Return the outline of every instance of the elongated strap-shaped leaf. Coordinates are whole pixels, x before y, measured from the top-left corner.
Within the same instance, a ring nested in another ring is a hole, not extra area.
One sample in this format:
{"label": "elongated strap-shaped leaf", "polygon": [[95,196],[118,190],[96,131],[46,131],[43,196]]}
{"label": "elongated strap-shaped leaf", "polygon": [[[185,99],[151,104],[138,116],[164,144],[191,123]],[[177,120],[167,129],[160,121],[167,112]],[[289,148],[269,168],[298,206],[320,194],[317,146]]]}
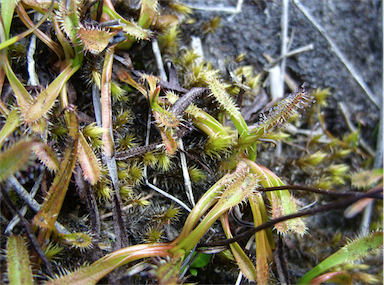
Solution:
{"label": "elongated strap-shaped leaf", "polygon": [[5,71],[6,75],[11,86],[17,101],[19,109],[24,116],[33,100],[32,96],[28,92],[23,85],[16,76],[13,71],[10,65],[7,57],[2,53],[0,62],[1,62],[5,63],[3,64]]}
{"label": "elongated strap-shaped leaf", "polygon": [[227,111],[230,116],[232,121],[234,124],[240,135],[245,135],[246,137],[250,133],[247,125],[238,108],[233,101],[226,91],[223,84],[219,82],[217,78],[211,78],[208,83],[213,95],[223,108]]}
{"label": "elongated strap-shaped leaf", "polygon": [[19,17],[26,26],[30,29],[34,29],[34,34],[42,41],[53,51],[54,51],[59,58],[59,59],[63,60],[64,58],[64,54],[61,46],[58,44],[52,39],[47,35],[37,28],[34,28],[34,24],[30,18],[29,18],[27,13],[22,5],[18,5],[17,13]]}
{"label": "elongated strap-shaped leaf", "polygon": [[78,69],[80,65],[73,67],[69,64],[50,85],[38,95],[36,99],[27,111],[24,116],[26,123],[30,123],[37,120],[43,116],[51,109],[55,102],[58,96],[60,91],[63,86],[68,80]]}
{"label": "elongated strap-shaped leaf", "polygon": [[14,0],[3,0],[1,4],[1,14],[3,21],[6,40],[9,38],[10,29],[12,21],[14,10],[16,5],[16,1]]}
{"label": "elongated strap-shaped leaf", "polygon": [[[270,198],[272,206],[272,212],[273,218],[275,218],[295,213],[297,212],[296,204],[292,198],[288,190],[281,190],[277,191],[273,191],[268,193],[268,197]],[[255,162],[245,158],[241,160],[251,167],[251,172],[259,175],[260,182],[264,188],[275,186],[284,186],[284,183],[273,172],[266,168],[262,166],[255,163]],[[301,234],[305,234],[307,228],[301,218],[297,218],[286,221],[281,222],[275,225],[275,228],[282,233],[286,233],[290,230],[297,233]]]}
{"label": "elongated strap-shaped leaf", "polygon": [[58,171],[52,184],[49,190],[48,195],[44,201],[39,211],[35,216],[32,223],[42,227],[54,229],[54,222],[56,221],[64,200],[76,161],[76,157],[78,144],[78,124],[77,117],[74,111],[68,111],[67,109],[66,114],[69,122],[68,126],[70,131],[66,149]]}
{"label": "elongated strap-shaped leaf", "polygon": [[[260,279],[257,279],[258,275],[259,272],[257,272],[251,261],[237,242],[235,242],[230,244],[230,247],[233,254],[241,271],[244,275],[246,277],[250,280],[254,282]],[[233,237],[233,236],[230,230],[228,218],[228,213],[225,213],[220,217],[221,221],[225,234],[228,239]],[[266,283],[259,283],[258,281],[258,284],[268,284]]]}
{"label": "elongated strap-shaped leaf", "polygon": [[17,285],[21,284],[25,285],[34,284],[28,249],[23,238],[19,236],[14,235],[8,238],[6,249],[7,263],[7,269],[9,284],[12,285]]}
{"label": "elongated strap-shaped leaf", "polygon": [[[41,24],[45,22],[45,21],[53,11],[55,1],[52,1],[49,9],[34,27],[29,29],[28,30],[1,43],[0,44],[0,50],[1,50],[19,41],[23,38],[27,36],[40,26]],[[4,4],[2,2],[2,10]],[[2,26],[1,24],[1,28],[3,28]]]}
{"label": "elongated strap-shaped leaf", "polygon": [[308,284],[311,280],[332,267],[345,263],[350,263],[354,261],[365,257],[372,252],[379,249],[383,247],[383,231],[378,231],[372,233],[367,236],[357,239],[349,243],[333,254],[324,260],[304,275],[296,284]]}
{"label": "elongated strap-shaped leaf", "polygon": [[101,174],[99,163],[97,158],[95,154],[91,148],[88,144],[82,133],[80,131],[79,136],[78,154],[77,154],[79,162],[84,174],[85,178],[91,185],[95,185],[100,178],[100,172]]}
{"label": "elongated strap-shaped leaf", "polygon": [[176,244],[180,240],[186,237],[191,232],[198,221],[208,210],[211,206],[217,202],[216,198],[219,196],[225,186],[229,185],[237,179],[243,179],[249,171],[247,166],[242,163],[237,165],[236,171],[230,174],[225,175],[208,190],[204,194],[197,203],[188,216],[181,233],[171,244]]}
{"label": "elongated strap-shaped leaf", "polygon": [[113,50],[107,50],[105,55],[103,72],[102,72],[101,95],[102,119],[102,127],[108,131],[102,133],[103,149],[104,155],[108,158],[112,157],[114,152],[112,132],[112,120],[111,97],[111,82],[113,59],[113,54],[114,54]]}
{"label": "elongated strap-shaped leaf", "polygon": [[121,249],[111,253],[101,258],[92,264],[70,273],[59,278],[51,280],[46,283],[48,285],[65,285],[69,284],[74,285],[91,285],[96,284],[99,280],[118,267],[128,263],[142,258],[151,257],[160,257],[171,256],[167,251],[174,246],[159,244],[145,244],[143,245],[137,245]]}
{"label": "elongated strap-shaped leaf", "polygon": [[20,112],[17,108],[13,108],[13,110],[9,112],[5,123],[3,127],[0,132],[0,148],[3,145],[7,137],[15,131],[17,127],[21,124],[22,120],[20,116]]}
{"label": "elongated strap-shaped leaf", "polygon": [[[256,264],[257,280],[257,284],[269,284],[269,272],[268,257],[271,253],[270,247],[265,230],[261,230],[255,234],[256,249]],[[250,204],[253,216],[253,219],[255,227],[259,226],[259,225],[263,224],[263,221],[260,208],[265,206],[263,204],[259,204],[259,201],[263,201],[260,193],[253,193],[249,197]]]}
{"label": "elongated strap-shaped leaf", "polygon": [[[208,213],[200,223],[185,239],[181,241],[175,249],[172,249],[171,253],[179,249],[184,249],[188,253],[197,243],[205,233],[220,216],[226,211],[240,203],[244,201],[254,190],[258,185],[259,182],[256,174],[249,173],[242,179],[237,179],[226,188],[221,195],[219,200],[214,206]],[[243,164],[243,161],[238,164]]]}
{"label": "elongated strap-shaped leaf", "polygon": [[14,144],[5,151],[0,153],[0,182],[6,180],[9,176],[22,169],[25,168],[30,157],[31,149],[33,142],[27,141],[21,141],[15,144]]}

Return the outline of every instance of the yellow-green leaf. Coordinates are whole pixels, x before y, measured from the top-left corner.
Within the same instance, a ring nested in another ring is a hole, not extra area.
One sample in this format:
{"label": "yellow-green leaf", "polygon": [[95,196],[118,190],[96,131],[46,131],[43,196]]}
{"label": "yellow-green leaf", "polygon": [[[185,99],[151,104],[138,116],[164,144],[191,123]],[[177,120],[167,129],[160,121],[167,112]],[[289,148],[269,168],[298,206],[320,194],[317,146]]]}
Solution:
{"label": "yellow-green leaf", "polygon": [[28,109],[24,116],[26,123],[30,123],[37,120],[46,114],[46,112],[50,110],[58,96],[61,89],[70,77],[72,75],[77,71],[80,65],[73,67],[69,64],[56,78],[49,86],[38,95],[36,99],[33,103]]}
{"label": "yellow-green leaf", "polygon": [[12,145],[6,150],[0,153],[0,182],[5,180],[11,175],[18,171],[23,169],[29,163],[27,163],[30,157],[31,149],[33,143],[29,141],[21,141]]}
{"label": "yellow-green leaf", "polygon": [[[245,277],[254,282],[258,279],[257,278],[258,273],[252,263],[252,262],[237,242],[235,242],[230,244],[230,247],[233,254],[241,271],[244,275]],[[228,214],[226,213],[220,217],[223,228],[227,239],[233,238],[233,236],[230,230],[228,219]],[[258,281],[258,284],[267,284],[265,283],[259,283]]]}
{"label": "yellow-green leaf", "polygon": [[9,284],[11,285],[15,285],[24,284],[22,285],[34,284],[28,249],[23,238],[19,236],[14,235],[8,238],[6,249],[7,263],[7,269]]}
{"label": "yellow-green leaf", "polygon": [[7,115],[6,121],[3,127],[0,132],[0,148],[3,145],[7,137],[15,131],[17,127],[21,124],[22,120],[20,116],[20,112],[17,108],[13,108],[13,110],[9,112],[8,117]]}

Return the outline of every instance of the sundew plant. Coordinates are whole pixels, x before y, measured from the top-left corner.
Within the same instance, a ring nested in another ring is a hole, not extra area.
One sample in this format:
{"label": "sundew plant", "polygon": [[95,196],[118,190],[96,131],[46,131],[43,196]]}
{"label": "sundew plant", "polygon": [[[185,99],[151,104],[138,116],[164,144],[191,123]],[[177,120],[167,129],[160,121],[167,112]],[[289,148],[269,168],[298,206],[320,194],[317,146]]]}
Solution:
{"label": "sundew plant", "polygon": [[[229,60],[236,64],[229,77],[184,44],[187,29],[194,25],[192,9],[176,1],[99,1],[63,0],[57,1],[3,0],[1,4],[0,33],[0,110],[1,114],[0,155],[2,282],[12,284],[141,284],[148,283],[171,284],[206,282],[208,275],[225,275],[227,279],[238,283],[277,284],[281,283],[318,284],[326,281],[344,284],[380,282],[383,273],[374,266],[383,243],[382,220],[382,169],[373,169],[373,155],[362,149],[358,131],[335,136],[327,129],[322,111],[332,93],[326,88],[313,88],[316,82],[300,83],[284,97],[254,111],[254,118],[245,120],[242,110],[248,102],[255,102],[264,87],[265,75],[242,63],[247,54]],[[311,223],[332,211],[332,219],[355,219],[369,203],[373,203],[373,220],[367,234],[362,236],[342,228],[335,234],[330,229],[313,230]],[[195,27],[202,37],[218,28],[220,19],[216,17],[202,27]],[[271,160],[273,149],[281,149],[283,159]],[[318,123],[323,128],[320,134],[305,133]]]}

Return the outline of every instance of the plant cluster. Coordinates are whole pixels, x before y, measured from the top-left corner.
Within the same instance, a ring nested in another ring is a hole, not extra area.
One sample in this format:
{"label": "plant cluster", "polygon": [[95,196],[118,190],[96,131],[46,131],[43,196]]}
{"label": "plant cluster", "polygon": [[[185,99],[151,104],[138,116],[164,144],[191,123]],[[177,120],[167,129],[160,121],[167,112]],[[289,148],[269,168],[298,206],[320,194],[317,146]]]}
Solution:
{"label": "plant cluster", "polygon": [[[156,0],[142,0],[138,6],[128,2],[64,0],[50,2],[29,0],[2,0],[0,25],[0,89],[3,94],[0,103],[1,120],[0,143],[1,148],[0,179],[3,224],[7,226],[1,242],[6,255],[2,260],[2,280],[12,284],[31,284],[42,281],[51,284],[95,284],[101,280],[111,283],[128,281],[137,284],[152,281],[162,284],[177,284],[186,282],[220,258],[237,274],[259,284],[290,282],[283,241],[304,240],[311,229],[301,217],[348,207],[346,216],[353,217],[376,199],[382,199],[382,169],[371,170],[373,157],[359,146],[359,132],[336,136],[327,129],[322,110],[330,93],[328,89],[308,89],[304,84],[270,107],[260,111],[256,122],[246,121],[242,113],[240,96],[252,101],[261,89],[262,76],[248,66],[240,66],[244,55],[236,58],[240,67],[233,71],[236,80],[229,80],[209,63],[200,60],[194,51],[180,48],[184,27],[190,24],[191,8],[176,2],[160,3]],[[309,272],[293,278],[293,282],[319,284],[326,280],[346,284],[355,280],[365,283],[376,283],[382,271],[377,273],[365,263],[353,271],[349,265],[382,247],[383,233],[378,221],[370,234],[355,239],[324,257]],[[40,60],[44,54],[50,74],[39,73],[37,77],[51,77],[44,86],[32,86],[27,81],[33,74],[34,63],[28,60],[28,75],[19,67],[26,59],[27,47],[24,40],[32,34],[39,39]],[[158,43],[165,63],[168,78],[157,76],[148,42]],[[271,163],[266,145],[284,145],[285,159]],[[337,197],[320,206],[306,205],[316,195]],[[322,127],[321,134],[299,133],[319,120]],[[220,19],[216,18],[201,28],[202,34],[212,32],[218,27]],[[36,24],[30,19],[29,12],[43,14]],[[374,212],[377,221],[383,220],[377,205]],[[284,127],[289,121],[293,125],[289,134]],[[356,191],[344,191],[349,182]],[[340,246],[345,237],[340,237],[336,245]]]}

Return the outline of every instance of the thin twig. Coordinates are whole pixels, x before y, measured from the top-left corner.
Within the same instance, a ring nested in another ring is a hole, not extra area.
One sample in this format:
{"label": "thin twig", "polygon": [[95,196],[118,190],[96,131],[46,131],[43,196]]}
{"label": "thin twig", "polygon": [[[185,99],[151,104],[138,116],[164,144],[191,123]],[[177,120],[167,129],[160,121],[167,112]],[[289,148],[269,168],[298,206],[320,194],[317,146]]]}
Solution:
{"label": "thin twig", "polygon": [[274,186],[266,188],[261,187],[256,189],[257,191],[264,192],[268,192],[280,190],[295,190],[311,192],[321,194],[333,196],[349,196],[362,197],[366,194],[361,192],[347,191],[341,192],[325,190],[314,188],[308,186],[296,185],[286,185],[284,186]]}
{"label": "thin twig", "polygon": [[[289,51],[285,54],[283,54],[277,58],[268,63],[268,65],[263,69],[267,69],[266,70],[275,65],[285,58],[287,58],[298,54],[301,53],[313,50],[314,46],[312,43],[310,44],[309,44],[291,51]],[[293,36],[294,35],[291,35],[291,40]]]}
{"label": "thin twig", "polygon": [[[8,182],[13,186],[16,192],[19,196],[30,208],[36,212],[38,212],[39,211],[41,206],[25,189],[13,175],[8,178]],[[64,228],[61,224],[56,221],[55,226],[59,233],[65,234],[69,234],[70,232]]]}
{"label": "thin twig", "polygon": [[[282,31],[281,48],[281,55],[287,54],[288,50],[287,45],[289,21],[289,0],[282,0],[282,10],[281,27]],[[280,83],[283,85],[282,90],[284,90],[284,78],[286,62],[286,57],[284,57],[281,62],[280,77]]]}
{"label": "thin twig", "polygon": [[[29,195],[33,200],[39,188],[42,181],[44,175],[44,171],[42,171],[34,185],[29,193]],[[15,225],[16,226],[19,222],[20,220],[17,214],[12,219],[7,226],[6,231],[5,229],[4,234],[7,234],[11,232]],[[20,212],[22,213],[23,217],[27,211],[27,206],[23,206],[20,210]]]}
{"label": "thin twig", "polygon": [[168,193],[162,190],[149,182],[147,178],[145,178],[146,185],[153,190],[155,190],[155,191],[169,199],[170,199],[175,202],[181,206],[189,212],[191,212],[191,209],[185,204],[180,200]]}
{"label": "thin twig", "polygon": [[195,5],[197,6],[191,5],[189,6],[193,9],[206,11],[215,12],[223,12],[232,14],[236,14],[241,12],[242,4],[243,4],[243,0],[238,0],[237,3],[236,7],[227,7],[223,5],[219,6],[220,5],[213,6]]}

